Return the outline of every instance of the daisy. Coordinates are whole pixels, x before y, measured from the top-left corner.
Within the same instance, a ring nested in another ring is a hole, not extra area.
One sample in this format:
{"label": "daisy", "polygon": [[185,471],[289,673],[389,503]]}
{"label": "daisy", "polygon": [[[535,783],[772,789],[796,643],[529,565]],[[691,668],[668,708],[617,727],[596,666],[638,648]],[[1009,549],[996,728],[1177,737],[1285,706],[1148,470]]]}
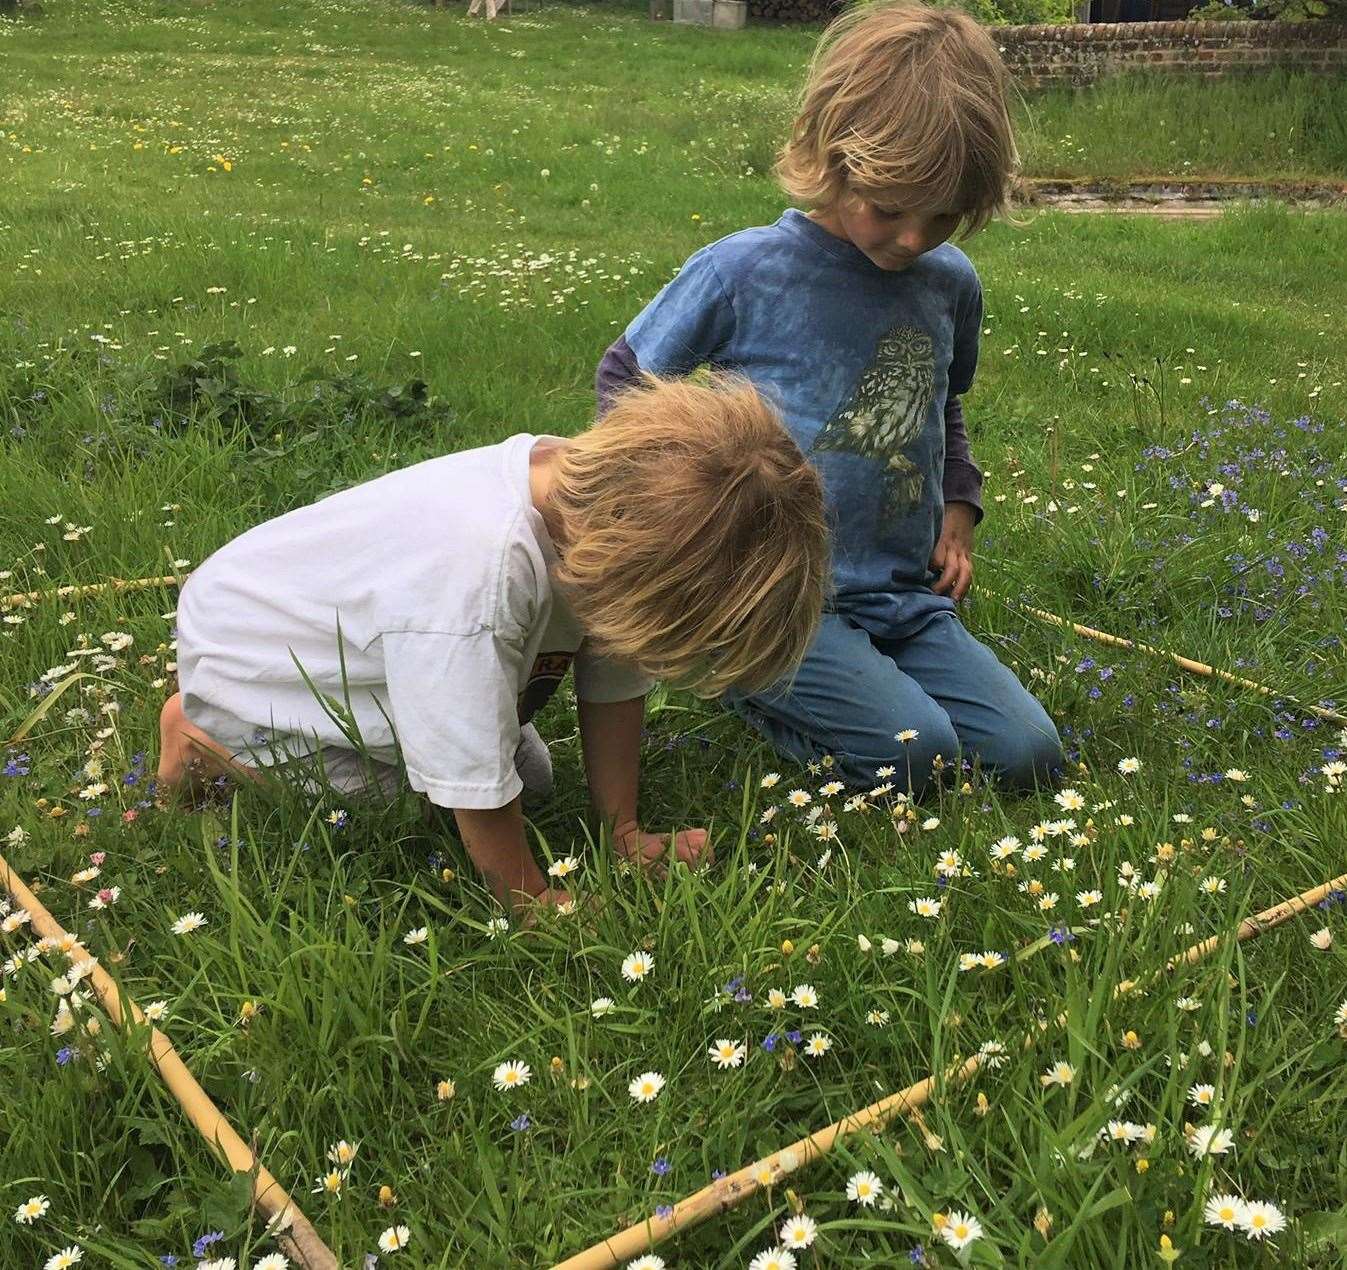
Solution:
{"label": "daisy", "polygon": [[1235,783],[1241,783],[1246,782],[1250,779],[1248,773],[1240,769],[1233,768],[1225,770],[1224,775],[1225,779]]}
{"label": "daisy", "polygon": [[528,1064],[513,1060],[500,1063],[495,1069],[492,1077],[495,1087],[502,1092],[507,1092],[528,1083],[531,1078],[531,1070]]}
{"label": "daisy", "polygon": [[890,1019],[890,1013],[886,1010],[871,1009],[866,1016],[866,1022],[872,1026],[881,1027],[887,1025]]}
{"label": "daisy", "polygon": [[824,797],[831,797],[841,792],[845,787],[842,782],[834,780],[823,785],[819,791],[820,795]]}
{"label": "daisy", "polygon": [[1082,908],[1088,908],[1096,905],[1101,902],[1103,897],[1100,891],[1091,889],[1077,893],[1076,898],[1078,905]]}
{"label": "daisy", "polygon": [[1026,863],[1037,863],[1046,857],[1048,853],[1047,848],[1041,843],[1034,843],[1023,849],[1023,857]]}
{"label": "daisy", "polygon": [[63,1249],[45,1261],[44,1270],[65,1270],[83,1260],[83,1250],[77,1245],[73,1245]]}
{"label": "daisy", "polygon": [[833,1043],[831,1039],[822,1033],[815,1032],[809,1037],[804,1050],[808,1056],[818,1058],[824,1056],[832,1047]]}
{"label": "daisy", "polygon": [[548,869],[549,876],[559,879],[563,879],[578,870],[580,866],[578,859],[573,856],[569,856],[553,862]]}
{"label": "daisy", "polygon": [[412,946],[427,942],[428,938],[428,928],[423,926],[412,930],[406,933],[403,937],[404,944]]}
{"label": "daisy", "polygon": [[344,1139],[331,1146],[327,1153],[327,1157],[330,1162],[348,1169],[355,1159],[359,1149],[358,1144],[352,1144]]}
{"label": "daisy", "polygon": [[665,1085],[665,1078],[659,1072],[649,1071],[636,1077],[629,1083],[628,1090],[633,1100],[642,1103],[652,1102],[659,1094]]}
{"label": "daisy", "polygon": [[174,935],[186,935],[196,931],[206,924],[207,920],[201,912],[192,911],[176,919],[171,928]]}
{"label": "daisy", "polygon": [[927,818],[921,822],[921,827],[923,831],[931,831],[939,827],[940,823],[940,818],[932,816]]}
{"label": "daisy", "polygon": [[938,918],[942,905],[942,900],[928,898],[922,898],[915,901],[909,901],[908,907],[910,911],[919,916],[929,918]]}
{"label": "daisy", "polygon": [[1001,838],[991,846],[990,853],[993,859],[997,861],[1002,861],[1016,854],[1022,845],[1018,838],[1012,835]]}
{"label": "daisy", "polygon": [[964,1213],[956,1211],[951,1213],[939,1232],[942,1239],[953,1249],[961,1249],[981,1237],[983,1230],[976,1218]]}
{"label": "daisy", "polygon": [[1045,1087],[1069,1085],[1074,1080],[1075,1070],[1068,1062],[1057,1062],[1050,1066],[1040,1077],[1041,1084]]}
{"label": "daisy", "polygon": [[390,1226],[379,1235],[378,1243],[382,1252],[393,1253],[406,1247],[410,1239],[410,1229],[404,1225]]}
{"label": "daisy", "polygon": [[346,1176],[342,1170],[333,1168],[317,1178],[311,1192],[317,1194],[340,1195]]}
{"label": "daisy", "polygon": [[1206,876],[1200,881],[1200,886],[1203,891],[1208,894],[1213,894],[1224,893],[1227,889],[1227,883],[1224,879],[1213,876]]}
{"label": "daisy", "polygon": [[254,1263],[253,1270],[288,1270],[290,1260],[280,1253],[273,1253],[265,1256]]}
{"label": "daisy", "polygon": [[1195,1106],[1203,1107],[1210,1106],[1214,1100],[1215,1094],[1214,1086],[1207,1084],[1194,1084],[1188,1091],[1187,1100]]}
{"label": "daisy", "polygon": [[1347,998],[1337,1008],[1334,1018],[1335,1025],[1341,1028],[1347,1028]]}
{"label": "daisy", "polygon": [[1117,769],[1120,774],[1127,775],[1134,774],[1139,771],[1142,765],[1140,759],[1136,757],[1126,757],[1119,760],[1117,765]]}
{"label": "daisy", "polygon": [[15,1223],[30,1225],[47,1213],[50,1207],[50,1202],[45,1195],[39,1195],[31,1198],[19,1205],[14,1216]]}
{"label": "daisy", "polygon": [[896,768],[891,765],[885,765],[876,769],[875,775],[879,780],[884,781],[895,774]]}
{"label": "daisy", "polygon": [[642,952],[636,952],[629,955],[623,962],[621,968],[622,977],[631,983],[640,982],[653,971],[654,960],[650,954]]}
{"label": "daisy", "polygon": [[1222,1227],[1227,1230],[1232,1230],[1243,1223],[1246,1205],[1240,1197],[1232,1194],[1222,1193],[1209,1198],[1203,1210],[1204,1221],[1208,1224]]}
{"label": "daisy", "polygon": [[942,876],[949,877],[956,876],[963,862],[959,851],[950,849],[940,854],[935,867],[935,872]]}
{"label": "daisy", "polygon": [[1333,940],[1332,932],[1326,927],[1324,927],[1309,936],[1310,942],[1316,949],[1323,950],[1327,950],[1331,947]]}
{"label": "daisy", "polygon": [[811,1245],[817,1237],[817,1223],[806,1214],[799,1214],[785,1221],[778,1232],[782,1244],[788,1249],[803,1249]]}
{"label": "daisy", "polygon": [[1005,1046],[1000,1041],[987,1041],[979,1048],[978,1055],[981,1066],[994,1071],[1005,1065],[1008,1060],[1008,1053]]}
{"label": "daisy", "polygon": [[1063,810],[1070,811],[1084,810],[1085,800],[1079,792],[1072,788],[1064,788],[1054,795],[1054,800]]}
{"label": "daisy", "polygon": [[708,1055],[719,1069],[738,1068],[743,1062],[747,1052],[747,1045],[728,1039],[719,1039],[708,1050]]}
{"label": "daisy", "polygon": [[612,999],[605,996],[596,997],[591,1003],[590,1008],[591,1016],[597,1019],[601,1018],[611,1013],[615,1007]]}
{"label": "daisy", "polygon": [[1195,998],[1184,996],[1177,999],[1175,1003],[1177,1008],[1186,1012],[1195,1012],[1201,1010],[1201,1002]]}
{"label": "daisy", "polygon": [[809,804],[812,800],[811,796],[808,792],[801,789],[793,789],[787,796],[787,801],[793,806],[800,808]]}
{"label": "daisy", "polygon": [[662,1258],[654,1254],[646,1254],[627,1263],[625,1270],[666,1270],[666,1263]]}
{"label": "daisy", "polygon": [[984,969],[994,969],[1005,963],[1007,959],[1004,953],[996,951],[983,951],[978,956],[978,963]]}
{"label": "daisy", "polygon": [[819,999],[817,993],[813,986],[807,983],[798,985],[792,990],[791,998],[797,1007],[813,1009],[818,1007]]}
{"label": "daisy", "polygon": [[875,1173],[867,1171],[861,1171],[852,1175],[848,1181],[846,1189],[847,1198],[855,1203],[868,1207],[874,1205],[883,1192],[883,1184]]}
{"label": "daisy", "polygon": [[779,782],[781,778],[780,773],[774,771],[768,773],[763,776],[760,782],[761,788],[768,789],[775,787]]}
{"label": "daisy", "polygon": [[1284,1229],[1286,1225],[1285,1216],[1276,1206],[1266,1202],[1254,1201],[1245,1205],[1240,1224],[1250,1239],[1260,1240],[1266,1235],[1274,1234]]}
{"label": "daisy", "polygon": [[1233,1135],[1230,1130],[1208,1125],[1197,1128],[1188,1139],[1188,1146],[1192,1155],[1199,1159],[1207,1155],[1223,1155],[1229,1152],[1233,1144]]}
{"label": "daisy", "polygon": [[904,744],[908,744],[917,739],[919,735],[918,730],[910,729],[904,729],[895,735],[895,739]]}
{"label": "daisy", "polygon": [[775,987],[770,989],[767,995],[767,1003],[769,1007],[774,1010],[779,1010],[784,1008],[787,1003],[788,998],[784,991]]}
{"label": "daisy", "polygon": [[162,1021],[168,1015],[169,1005],[166,1000],[158,1000],[150,1003],[144,1007],[143,1012],[146,1019],[152,1022]]}
{"label": "daisy", "polygon": [[765,1250],[759,1253],[750,1261],[748,1270],[796,1270],[797,1263],[795,1257],[787,1250],[777,1246]]}

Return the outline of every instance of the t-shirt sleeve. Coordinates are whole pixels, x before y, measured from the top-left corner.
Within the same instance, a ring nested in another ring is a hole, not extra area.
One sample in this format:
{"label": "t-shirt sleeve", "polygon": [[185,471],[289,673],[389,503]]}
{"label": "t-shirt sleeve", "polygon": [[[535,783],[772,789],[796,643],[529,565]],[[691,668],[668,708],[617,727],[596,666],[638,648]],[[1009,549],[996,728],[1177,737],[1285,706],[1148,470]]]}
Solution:
{"label": "t-shirt sleeve", "polygon": [[733,335],[734,313],[730,297],[708,247],[697,252],[629,325],[624,336],[643,370],[666,376],[684,376],[703,363],[716,363]]}
{"label": "t-shirt sleeve", "polygon": [[513,761],[519,743],[518,694],[521,681],[522,651],[488,628],[464,635],[422,632],[387,632],[382,636],[389,712],[412,786],[438,805],[450,808],[491,809],[508,805],[523,789]]}
{"label": "t-shirt sleeve", "polygon": [[575,692],[579,700],[601,703],[626,701],[646,695],[654,685],[654,681],[626,663],[600,654],[589,647],[586,641],[578,649],[573,662]]}
{"label": "t-shirt sleeve", "polygon": [[971,291],[965,297],[956,314],[951,361],[948,378],[948,393],[952,396],[963,396],[972,385],[977,365],[983,313],[982,287],[974,274],[971,280]]}

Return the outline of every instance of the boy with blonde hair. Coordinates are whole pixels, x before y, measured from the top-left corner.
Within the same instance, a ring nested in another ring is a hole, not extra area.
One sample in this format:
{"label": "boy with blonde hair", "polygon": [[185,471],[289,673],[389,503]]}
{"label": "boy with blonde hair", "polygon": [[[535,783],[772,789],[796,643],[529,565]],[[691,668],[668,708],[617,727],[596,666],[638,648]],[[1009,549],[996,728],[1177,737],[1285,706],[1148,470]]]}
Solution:
{"label": "boy with blonde hair", "polygon": [[[523,730],[574,663],[582,749],[593,801],[625,856],[655,864],[671,844],[637,828],[638,767],[644,696],[655,678],[713,696],[735,682],[767,687],[799,662],[816,629],[826,575],[827,543],[819,479],[774,413],[747,382],[664,383],[651,380],[622,396],[605,423],[570,440],[526,435],[404,468],[264,523],[219,549],[192,575],[181,593],[177,617],[180,690],[162,710],[159,781],[176,787],[204,767],[258,777],[258,766],[317,761],[327,782],[351,791],[369,780],[395,788],[400,761],[412,788],[453,812],[471,860],[502,903],[557,902],[526,844],[517,767]],[[704,830],[688,830],[672,843],[677,857],[692,864],[706,847]]]}
{"label": "boy with blonde hair", "polygon": [[825,32],[777,172],[784,189],[812,210],[788,210],[774,225],[741,231],[696,252],[607,352],[598,371],[600,406],[630,377],[645,372],[679,376],[706,362],[743,373],[779,404],[789,429],[823,475],[833,537],[833,594],[814,645],[793,680],[763,693],[742,686],[731,704],[789,758],[805,762],[830,753],[852,785],[873,785],[886,768],[920,793],[938,756],[978,759],[984,769],[1020,786],[1047,780],[1060,761],[1060,739],[1043,709],[954,614],[971,581],[974,526],[980,517],[981,475],[970,454],[960,399],[972,385],[982,318],[981,284],[967,256],[946,241],[958,229],[969,235],[1004,209],[1016,154],[1006,103],[1007,76],[992,39],[963,12],[905,4],[859,5]]}

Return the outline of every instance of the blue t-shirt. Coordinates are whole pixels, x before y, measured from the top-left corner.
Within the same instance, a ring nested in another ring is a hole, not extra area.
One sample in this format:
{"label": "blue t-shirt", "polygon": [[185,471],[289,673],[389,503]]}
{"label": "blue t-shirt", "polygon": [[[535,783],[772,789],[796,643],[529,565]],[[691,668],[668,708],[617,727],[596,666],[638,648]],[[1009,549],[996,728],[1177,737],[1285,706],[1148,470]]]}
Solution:
{"label": "blue t-shirt", "polygon": [[877,637],[900,638],[914,633],[936,613],[954,610],[950,599],[932,593],[929,561],[942,525],[946,396],[964,394],[974,377],[982,312],[981,288],[972,264],[960,249],[946,243],[921,256],[902,272],[880,270],[858,249],[792,208],[773,225],[740,231],[702,249],[631,323],[624,336],[643,370],[678,377],[705,363],[744,373],[781,412],[795,439],[823,476],[833,537],[833,605]]}

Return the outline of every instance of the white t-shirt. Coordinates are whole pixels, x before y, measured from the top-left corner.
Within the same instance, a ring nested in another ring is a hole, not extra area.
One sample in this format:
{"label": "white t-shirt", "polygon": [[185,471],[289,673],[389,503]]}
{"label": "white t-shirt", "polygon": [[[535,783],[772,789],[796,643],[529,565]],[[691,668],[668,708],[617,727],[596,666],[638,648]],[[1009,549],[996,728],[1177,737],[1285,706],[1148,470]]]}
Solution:
{"label": "white t-shirt", "polygon": [[555,687],[574,658],[577,696],[597,703],[638,698],[652,686],[648,678],[586,649],[583,631],[548,577],[556,553],[529,491],[530,454],[537,437],[520,434],[502,443],[437,458],[394,472],[264,523],[228,543],[199,566],[181,591],[177,616],[179,678],[185,715],[215,740],[258,763],[271,761],[263,747],[281,742],[290,754],[352,745],[312,690],[348,706],[363,744],[376,760],[396,763],[399,747],[412,786],[446,808],[495,808],[509,803],[523,788],[513,763],[521,726]]}

